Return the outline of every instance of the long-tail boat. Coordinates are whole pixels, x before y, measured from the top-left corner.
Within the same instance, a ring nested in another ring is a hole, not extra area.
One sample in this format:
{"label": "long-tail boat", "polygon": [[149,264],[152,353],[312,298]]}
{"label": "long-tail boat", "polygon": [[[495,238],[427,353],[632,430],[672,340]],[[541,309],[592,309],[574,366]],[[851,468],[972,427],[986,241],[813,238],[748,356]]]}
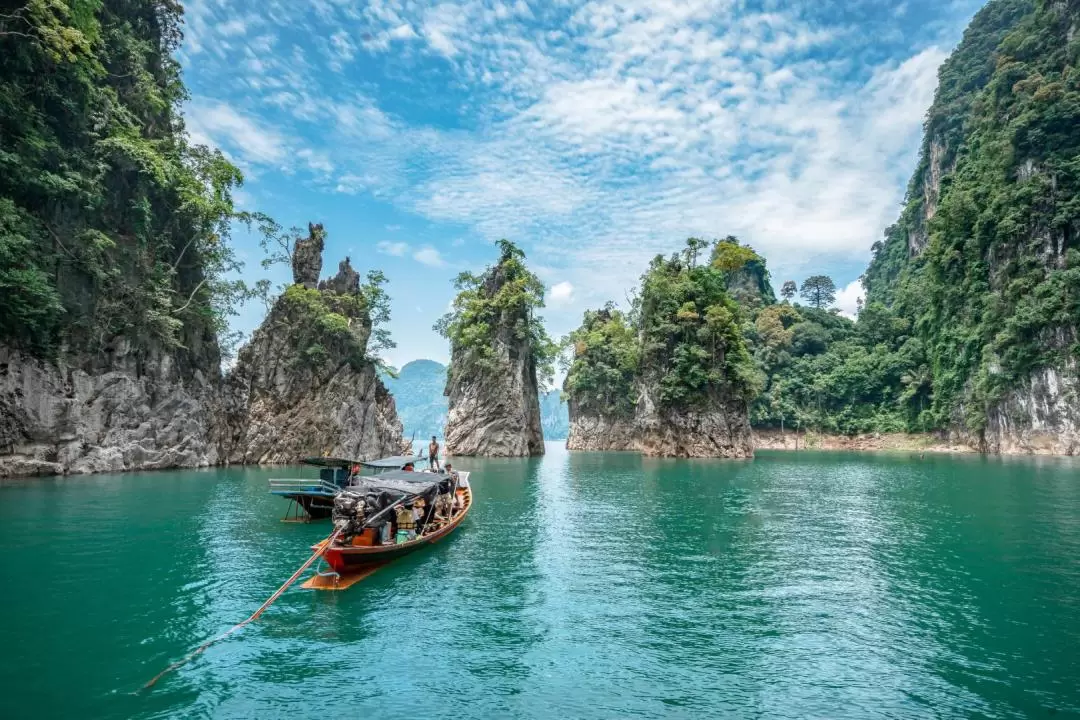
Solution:
{"label": "long-tail boat", "polygon": [[422,456],[393,456],[372,460],[353,460],[325,457],[309,457],[300,461],[305,465],[320,468],[318,478],[274,478],[269,481],[269,493],[287,498],[290,502],[284,519],[288,521],[306,521],[331,517],[334,506],[334,497],[355,478],[401,469],[407,466],[427,462]]}
{"label": "long-tail boat", "polygon": [[[459,526],[472,507],[473,497],[467,472],[452,473],[389,471],[374,476],[358,478],[337,496],[334,517],[335,531],[332,542],[325,540],[312,547],[330,567],[329,572],[318,572],[302,586],[317,589],[343,589],[362,579],[387,563],[445,538]],[[415,524],[414,537],[400,532],[397,523],[397,509],[417,506],[423,500],[422,516]],[[441,495],[449,495],[451,510],[446,517],[438,517],[436,499]]]}

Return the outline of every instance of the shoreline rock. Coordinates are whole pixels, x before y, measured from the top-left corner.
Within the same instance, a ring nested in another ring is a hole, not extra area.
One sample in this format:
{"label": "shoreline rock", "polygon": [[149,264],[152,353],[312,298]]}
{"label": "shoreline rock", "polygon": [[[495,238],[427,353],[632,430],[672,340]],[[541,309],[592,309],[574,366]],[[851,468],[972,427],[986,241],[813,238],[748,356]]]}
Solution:
{"label": "shoreline rock", "polygon": [[115,342],[110,370],[95,373],[34,358],[0,345],[0,477],[130,471],[183,467],[202,467],[219,464],[220,458],[214,438],[213,395],[219,380],[198,370],[186,380],[169,354],[157,351],[137,358],[124,341]]}

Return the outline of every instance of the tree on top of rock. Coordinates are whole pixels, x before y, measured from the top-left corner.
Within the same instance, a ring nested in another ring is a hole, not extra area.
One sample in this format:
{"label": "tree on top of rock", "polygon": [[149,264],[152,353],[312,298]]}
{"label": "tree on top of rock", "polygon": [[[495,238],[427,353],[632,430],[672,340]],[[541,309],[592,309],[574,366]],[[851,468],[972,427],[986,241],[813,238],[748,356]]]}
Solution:
{"label": "tree on top of rock", "polygon": [[836,288],[834,281],[827,275],[816,275],[808,278],[804,281],[800,292],[801,296],[812,306],[819,309],[829,308],[835,300]]}
{"label": "tree on top of rock", "polygon": [[452,353],[464,364],[494,370],[496,340],[513,341],[524,344],[534,354],[537,375],[544,382],[551,382],[558,348],[549,337],[536,311],[544,306],[544,285],[526,266],[524,252],[508,239],[497,242],[500,252],[499,261],[479,275],[463,272],[455,278],[454,286],[458,292],[450,311],[435,324],[434,329],[450,341]]}

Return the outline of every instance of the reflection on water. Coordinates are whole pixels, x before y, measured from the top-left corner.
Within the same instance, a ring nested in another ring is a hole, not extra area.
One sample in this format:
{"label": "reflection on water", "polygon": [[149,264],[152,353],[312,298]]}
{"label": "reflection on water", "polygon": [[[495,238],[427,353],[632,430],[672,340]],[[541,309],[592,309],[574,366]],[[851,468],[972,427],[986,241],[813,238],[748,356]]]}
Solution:
{"label": "reflection on water", "polygon": [[0,611],[9,621],[0,632],[0,717],[305,717],[398,713],[434,717],[804,716],[1067,716],[1080,710],[1080,465],[1071,460],[762,453],[751,462],[656,460],[623,453],[569,454],[551,443],[547,457],[528,460],[457,460],[472,473],[476,504],[468,520],[450,539],[388,566],[347,592],[331,593],[292,590],[258,621],[168,678],[150,694],[129,694],[171,660],[250,614],[307,556],[309,546],[328,533],[328,523],[284,524],[284,503],[266,493],[266,480],[280,470],[230,469],[8,482],[0,486]]}

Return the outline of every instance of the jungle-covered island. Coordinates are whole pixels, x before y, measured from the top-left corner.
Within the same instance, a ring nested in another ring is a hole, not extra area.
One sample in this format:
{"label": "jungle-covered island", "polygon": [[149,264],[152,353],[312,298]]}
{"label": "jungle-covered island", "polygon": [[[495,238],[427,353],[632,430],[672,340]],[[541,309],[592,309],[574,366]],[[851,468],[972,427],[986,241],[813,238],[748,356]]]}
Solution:
{"label": "jungle-covered island", "polygon": [[[834,309],[836,286],[826,275],[773,281],[765,258],[734,237],[688,240],[650,262],[628,303],[591,310],[560,345],[549,337],[541,318],[545,289],[517,244],[501,239],[495,261],[482,274],[459,274],[452,310],[436,324],[452,350],[442,400],[420,395],[428,419],[445,406],[445,447],[452,454],[527,456],[542,454],[548,387],[561,354],[571,450],[632,450],[663,456],[741,457],[791,431],[844,436],[913,433],[987,453],[1078,453],[1080,442],[1080,8],[1076,2],[993,0],[977,14],[954,53],[942,66],[920,153],[900,217],[876,243],[863,279],[867,297],[853,320]],[[239,210],[232,201],[243,175],[220,151],[191,143],[180,110],[186,94],[175,55],[181,39],[182,8],[176,3],[34,0],[0,18],[0,476],[294,461],[304,454],[333,453],[357,457],[396,453],[404,446],[402,421],[387,384],[409,393],[379,358],[391,345],[386,279],[376,268],[362,281],[350,258],[340,259],[337,275],[322,280],[323,226],[285,232],[267,215]],[[242,280],[230,233],[239,223],[260,230],[269,261],[289,264],[294,282],[274,291],[267,280]],[[221,361],[237,344],[227,329],[239,303],[262,297],[268,313],[226,374]]]}

